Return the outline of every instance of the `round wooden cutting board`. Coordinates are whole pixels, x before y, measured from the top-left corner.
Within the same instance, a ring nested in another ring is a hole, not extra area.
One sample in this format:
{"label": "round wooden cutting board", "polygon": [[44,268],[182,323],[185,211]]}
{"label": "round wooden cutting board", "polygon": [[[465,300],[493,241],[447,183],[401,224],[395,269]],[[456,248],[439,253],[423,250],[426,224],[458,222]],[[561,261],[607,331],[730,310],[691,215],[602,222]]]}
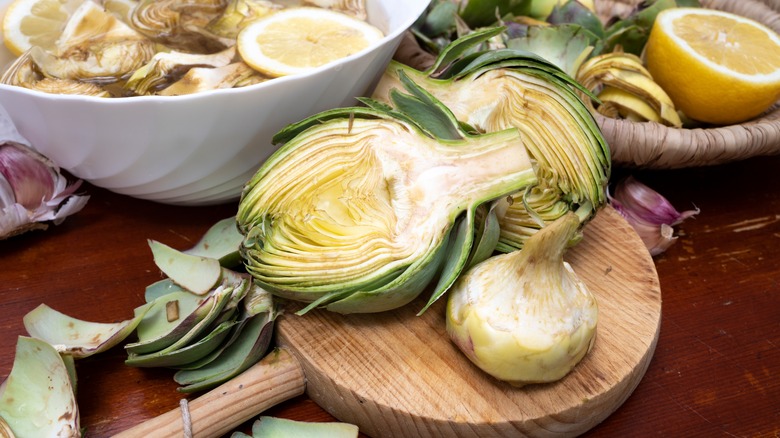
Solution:
{"label": "round wooden cutting board", "polygon": [[357,424],[362,432],[373,437],[464,437],[575,436],[592,428],[616,410],[631,394],[642,378],[652,357],[659,334],[661,311],[661,292],[653,260],[634,231],[614,209],[605,207],[585,228],[583,241],[567,253],[566,258],[597,297],[600,312],[595,346],[571,373],[557,382],[516,388],[494,379],[477,368],[452,344],[445,331],[444,311],[446,296],[421,316],[415,316],[429,297],[425,294],[416,301],[397,310],[376,314],[342,315],[318,310],[299,317],[289,312],[279,318],[277,329],[278,343],[295,352],[307,378],[306,391],[311,398],[341,421]]}

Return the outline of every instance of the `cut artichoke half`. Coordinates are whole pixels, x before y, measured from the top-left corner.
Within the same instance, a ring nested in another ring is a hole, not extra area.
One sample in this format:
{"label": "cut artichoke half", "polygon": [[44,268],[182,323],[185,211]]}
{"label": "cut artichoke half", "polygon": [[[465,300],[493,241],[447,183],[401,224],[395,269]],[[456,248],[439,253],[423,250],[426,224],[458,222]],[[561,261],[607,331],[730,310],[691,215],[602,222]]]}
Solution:
{"label": "cut artichoke half", "polygon": [[74,390],[71,383],[67,366],[58,352],[47,342],[29,337],[20,336],[17,341],[14,362],[11,372],[0,387],[0,416],[11,430],[16,438],[59,437],[80,437],[80,416]]}
{"label": "cut artichoke half", "polygon": [[134,318],[116,323],[103,323],[80,320],[64,314],[42,303],[23,317],[24,326],[30,336],[44,341],[50,344],[60,353],[70,355],[74,358],[84,358],[107,350],[125,340],[129,335],[133,333],[152,306],[146,305],[139,307],[136,312]]}
{"label": "cut artichoke half", "polygon": [[598,208],[606,204],[606,190],[611,168],[610,151],[592,115],[577,93],[592,94],[554,64],[533,53],[514,49],[474,51],[475,46],[500,34],[504,28],[498,27],[474,32],[458,39],[444,49],[430,69],[423,72],[395,61],[389,64],[372,97],[383,102],[390,102],[392,90],[405,88],[401,76],[406,76],[450,108],[457,119],[482,132],[494,132],[514,127],[519,130],[537,171],[538,183],[531,189],[516,192],[501,221],[501,236],[497,249],[506,252],[521,248],[525,240],[534,232],[567,211],[576,211],[583,220],[589,220]]}
{"label": "cut artichoke half", "polygon": [[261,167],[243,189],[236,219],[245,238],[240,249],[248,271],[260,285],[279,296],[311,304],[298,313],[320,306],[339,313],[378,312],[405,305],[417,296],[441,272],[431,302],[445,292],[468,262],[474,241],[476,207],[538,182],[518,130],[510,129],[484,135],[471,135],[438,100],[409,81],[406,95],[394,90],[390,98],[396,108],[371,100],[364,100],[368,107],[344,108],[323,112],[284,129],[273,140],[284,143]]}

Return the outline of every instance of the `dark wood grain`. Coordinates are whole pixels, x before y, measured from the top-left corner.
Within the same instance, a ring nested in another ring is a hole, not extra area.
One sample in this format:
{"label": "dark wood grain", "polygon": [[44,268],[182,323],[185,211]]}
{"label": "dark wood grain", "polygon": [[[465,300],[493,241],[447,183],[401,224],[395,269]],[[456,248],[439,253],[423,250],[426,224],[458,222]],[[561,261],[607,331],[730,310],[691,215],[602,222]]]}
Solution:
{"label": "dark wood grain", "polygon": [[[679,242],[655,260],[663,296],[663,311],[660,337],[648,372],[631,397],[611,416],[586,435],[597,437],[650,436],[698,436],[775,437],[780,435],[780,308],[780,157],[769,157],[707,168],[645,171],[616,170],[615,179],[630,173],[668,197],[680,209],[698,206],[702,213],[678,226]],[[92,197],[86,208],[60,225],[0,242],[0,379],[10,373],[17,336],[25,334],[21,317],[40,303],[82,319],[105,322],[117,321],[131,317],[133,308],[143,302],[144,286],[160,278],[145,240],[151,238],[182,249],[192,245],[213,222],[235,214],[236,203],[204,207],[178,207],[137,200],[86,185]],[[79,400],[83,424],[91,437],[104,437],[179,406],[171,371],[125,367],[123,349],[117,348],[77,363]],[[303,395],[271,409],[265,414],[310,421],[328,421],[334,418]]]}

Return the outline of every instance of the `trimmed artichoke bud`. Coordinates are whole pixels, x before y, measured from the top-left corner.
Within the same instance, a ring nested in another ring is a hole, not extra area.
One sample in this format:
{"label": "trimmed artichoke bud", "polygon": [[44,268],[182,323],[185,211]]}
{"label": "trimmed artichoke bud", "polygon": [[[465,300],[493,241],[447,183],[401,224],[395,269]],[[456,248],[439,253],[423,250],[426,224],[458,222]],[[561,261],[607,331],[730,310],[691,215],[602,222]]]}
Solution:
{"label": "trimmed artichoke bud", "polygon": [[498,379],[517,386],[532,383],[552,382],[561,379],[575,367],[591,348],[595,340],[598,312],[596,300],[563,257],[566,248],[578,232],[579,220],[574,213],[569,212],[528,239],[523,250],[495,256],[477,265],[460,277],[449,293],[446,315],[447,331],[453,341],[468,358],[482,370]]}
{"label": "trimmed artichoke bud", "polygon": [[266,289],[285,298],[311,303],[303,312],[318,305],[339,313],[376,312],[397,308],[413,300],[439,274],[439,281],[429,304],[446,291],[471,258],[472,247],[484,248],[482,240],[475,247],[476,209],[483,204],[536,183],[535,173],[516,129],[478,136],[468,135],[444,106],[407,80],[409,95],[394,90],[391,99],[397,109],[367,99],[368,108],[345,108],[322,113],[283,130],[274,139],[287,142],[269,158],[244,188],[237,216],[238,228],[245,236],[241,249],[247,270]]}
{"label": "trimmed artichoke bud", "polygon": [[400,76],[405,75],[451,109],[456,118],[481,132],[495,132],[510,128],[518,129],[535,166],[538,182],[534,187],[512,195],[513,201],[501,220],[501,235],[498,250],[508,252],[522,247],[525,240],[540,228],[568,211],[576,211],[583,222],[589,220],[606,201],[606,188],[611,168],[609,149],[593,117],[577,93],[591,94],[556,65],[533,53],[514,49],[489,50],[472,53],[472,49],[481,42],[501,34],[504,28],[489,28],[458,39],[442,51],[433,66],[423,72],[395,61],[390,63],[373,94],[374,99],[387,102],[391,91],[400,87]]}
{"label": "trimmed artichoke bud", "polygon": [[19,135],[5,110],[0,106],[0,240],[35,229],[46,229],[49,223],[60,224],[66,217],[79,211],[86,205],[89,196],[78,195],[74,194],[81,184],[80,180],[70,185],[56,164],[44,156],[27,146],[28,142]]}
{"label": "trimmed artichoke bud", "polygon": [[674,234],[674,226],[699,213],[699,208],[680,212],[663,196],[634,178],[630,176],[617,184],[614,195],[608,194],[610,203],[627,221],[634,229],[642,240],[652,256],[660,255],[673,244],[677,238]]}

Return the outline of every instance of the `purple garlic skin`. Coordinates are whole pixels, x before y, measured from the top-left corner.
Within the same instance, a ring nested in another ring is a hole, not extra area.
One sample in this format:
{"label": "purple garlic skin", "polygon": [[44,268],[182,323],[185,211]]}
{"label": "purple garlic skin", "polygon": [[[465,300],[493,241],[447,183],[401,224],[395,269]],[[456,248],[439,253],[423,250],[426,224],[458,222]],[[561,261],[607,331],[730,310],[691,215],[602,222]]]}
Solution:
{"label": "purple garlic skin", "polygon": [[29,147],[15,141],[6,141],[0,144],[0,240],[8,238],[34,229],[46,229],[49,223],[60,224],[66,217],[79,211],[86,205],[89,196],[74,194],[81,184],[81,180],[69,185],[67,178],[61,174],[58,166],[46,157]]}
{"label": "purple garlic skin", "polygon": [[680,212],[662,195],[637,180],[632,175],[617,184],[614,194],[607,193],[609,202],[629,223],[634,229],[642,240],[652,256],[659,255],[668,249],[678,238],[674,235],[674,226],[699,213],[699,208]]}

